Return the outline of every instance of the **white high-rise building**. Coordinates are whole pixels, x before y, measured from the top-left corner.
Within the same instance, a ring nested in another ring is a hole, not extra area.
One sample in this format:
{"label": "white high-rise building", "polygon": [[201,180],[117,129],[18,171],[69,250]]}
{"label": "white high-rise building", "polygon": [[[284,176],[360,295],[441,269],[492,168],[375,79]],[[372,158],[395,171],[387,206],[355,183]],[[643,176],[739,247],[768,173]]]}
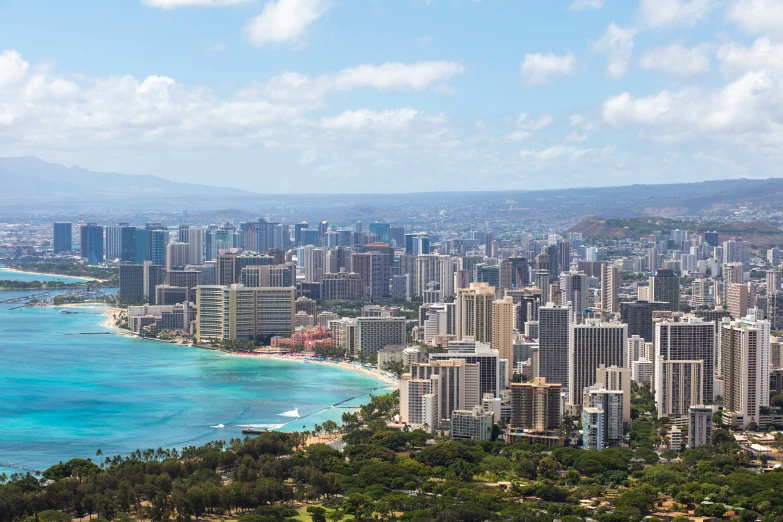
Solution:
{"label": "white high-rise building", "polygon": [[122,230],[124,226],[117,225],[113,226],[108,226],[104,227],[106,242],[106,257],[107,261],[117,259],[122,257]]}
{"label": "white high-rise building", "polygon": [[602,322],[597,319],[589,319],[583,324],[573,325],[570,337],[569,354],[569,403],[574,406],[581,405],[584,389],[596,383],[596,371],[601,367],[615,366],[623,369],[627,342],[627,324],[610,322]]}
{"label": "white high-rise building", "polygon": [[631,371],[625,368],[614,366],[608,367],[599,367],[596,371],[596,383],[604,386],[607,390],[614,391],[621,391],[623,394],[623,422],[630,429],[631,417]]}
{"label": "white high-rise building", "polygon": [[753,422],[758,423],[761,407],[769,406],[770,368],[771,355],[770,350],[770,325],[768,320],[758,320],[749,316],[743,319],[735,321],[724,320],[720,325],[720,374],[724,385],[723,410],[724,422],[744,427]]}
{"label": "white high-rise building", "polygon": [[571,325],[573,320],[572,309],[570,305],[560,306],[550,303],[539,308],[539,326],[538,330],[539,350],[539,376],[545,378],[547,382],[560,384],[563,390],[568,389],[569,383],[569,365],[570,339],[572,331]]}
{"label": "white high-rise building", "polygon": [[500,358],[509,361],[507,368],[507,382],[511,382],[513,375],[513,367],[511,363],[513,360],[514,328],[514,305],[512,296],[505,296],[503,299],[494,301],[492,307],[492,348],[498,350]]}
{"label": "white high-rise building", "polygon": [[606,263],[602,266],[601,281],[601,309],[609,313],[615,313],[619,311],[618,296],[618,287],[620,283],[620,276],[617,266]]}
{"label": "white high-rise building", "polygon": [[495,289],[486,283],[471,283],[469,288],[457,290],[456,299],[456,330],[457,340],[462,340],[491,343],[492,339],[492,319],[493,303],[495,299]]}
{"label": "white high-rise building", "polygon": [[644,356],[645,344],[645,339],[636,334],[628,338],[628,348],[626,358],[626,367],[631,369],[631,364]]}
{"label": "white high-rise building", "polygon": [[[693,317],[687,317],[678,322],[669,320],[655,323],[655,350],[653,361],[655,365],[654,378],[656,402],[665,401],[670,402],[660,393],[666,393],[666,390],[658,390],[658,384],[665,376],[661,375],[663,361],[703,361],[703,394],[701,399],[696,403],[685,404],[685,410],[677,413],[681,415],[687,414],[687,408],[692,404],[707,404],[713,401],[713,376],[715,365],[715,322],[704,322],[701,318]],[[695,382],[693,388],[697,388]]]}
{"label": "white high-rise building", "polygon": [[705,365],[703,360],[667,360],[660,356],[656,361],[655,372],[655,398],[659,416],[668,418],[673,420],[687,417],[691,406],[697,404],[702,404],[704,396]]}

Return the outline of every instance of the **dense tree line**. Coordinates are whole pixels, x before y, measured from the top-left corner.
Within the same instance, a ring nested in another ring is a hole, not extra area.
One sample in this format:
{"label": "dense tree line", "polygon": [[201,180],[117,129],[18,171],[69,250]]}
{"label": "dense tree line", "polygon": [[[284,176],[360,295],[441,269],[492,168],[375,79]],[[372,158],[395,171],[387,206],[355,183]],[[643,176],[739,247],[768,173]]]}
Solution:
{"label": "dense tree line", "polygon": [[[603,522],[636,521],[655,512],[664,499],[695,508],[698,514],[720,516],[732,508],[742,508],[741,520],[783,521],[783,470],[759,474],[749,470],[754,464],[750,454],[738,448],[729,432],[717,430],[712,444],[681,453],[681,462],[660,461],[650,448],[661,437],[654,415],[639,415],[633,422],[631,447],[592,452],[570,447],[549,448],[521,443],[431,440],[431,435],[419,430],[403,431],[387,428],[387,419],[396,412],[398,393],[376,397],[356,412],[343,414],[343,453],[323,444],[304,445],[308,434],[267,432],[255,438],[236,439],[177,450],[146,450],[124,457],[96,456],[96,462],[78,458],[50,467],[41,477],[17,474],[0,486],[0,520],[57,520],[59,510],[75,517],[92,513],[106,520],[128,520],[128,513],[141,520],[195,520],[212,514],[248,522],[288,521],[298,514],[294,506],[304,502],[313,521],[339,521],[348,514],[358,521],[383,520],[454,522],[494,521],[573,522],[590,518]],[[579,500],[610,497],[611,503],[590,514]],[[337,431],[336,423],[324,424],[323,431]],[[643,397],[635,405],[645,406]]]}

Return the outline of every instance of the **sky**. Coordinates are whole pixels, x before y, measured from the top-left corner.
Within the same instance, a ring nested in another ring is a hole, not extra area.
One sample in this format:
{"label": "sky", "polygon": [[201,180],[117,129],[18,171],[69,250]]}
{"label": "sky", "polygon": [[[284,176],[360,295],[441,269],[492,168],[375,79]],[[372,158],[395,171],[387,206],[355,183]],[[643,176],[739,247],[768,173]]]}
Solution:
{"label": "sky", "polygon": [[36,156],[48,161],[103,171],[156,175],[173,180],[234,187],[265,193],[390,193],[461,190],[512,190],[777,177],[783,153],[783,0],[223,0],[0,0],[0,156]]}

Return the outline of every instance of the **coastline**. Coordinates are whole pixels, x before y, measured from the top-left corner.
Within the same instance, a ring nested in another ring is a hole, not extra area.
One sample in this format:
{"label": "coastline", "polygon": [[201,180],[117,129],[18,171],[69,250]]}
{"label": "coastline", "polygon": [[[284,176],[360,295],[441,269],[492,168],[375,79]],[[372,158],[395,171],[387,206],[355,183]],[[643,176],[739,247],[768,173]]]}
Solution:
{"label": "coastline", "polygon": [[16,268],[5,266],[0,266],[0,269],[21,274],[32,275],[37,275],[51,277],[56,277],[73,279],[77,279],[84,282],[97,281],[102,283],[108,280],[95,279],[79,276],[74,276],[62,274],[53,274],[49,273],[33,272],[20,270]]}

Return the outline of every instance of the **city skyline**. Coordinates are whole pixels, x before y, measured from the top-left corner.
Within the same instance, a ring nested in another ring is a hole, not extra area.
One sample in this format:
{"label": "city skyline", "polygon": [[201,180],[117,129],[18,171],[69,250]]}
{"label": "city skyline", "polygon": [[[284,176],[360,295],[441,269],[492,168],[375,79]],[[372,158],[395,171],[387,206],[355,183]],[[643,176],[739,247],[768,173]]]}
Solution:
{"label": "city skyline", "polygon": [[67,5],[26,2],[0,6],[0,92],[8,103],[0,118],[1,156],[30,156],[96,170],[158,175],[171,180],[238,187],[261,193],[298,192],[305,186],[324,193],[556,188],[731,178],[765,178],[775,175],[780,79],[780,5],[760,0],[677,0],[628,2],[581,0],[530,5],[483,1],[326,2],[321,0],[131,0],[119,3],[84,2],[78,12]]}

